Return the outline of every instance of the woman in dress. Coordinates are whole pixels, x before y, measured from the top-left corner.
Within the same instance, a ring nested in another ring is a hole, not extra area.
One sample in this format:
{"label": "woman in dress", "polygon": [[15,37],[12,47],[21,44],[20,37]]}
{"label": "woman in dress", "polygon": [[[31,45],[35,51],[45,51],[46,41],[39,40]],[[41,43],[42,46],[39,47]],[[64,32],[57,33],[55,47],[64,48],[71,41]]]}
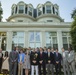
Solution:
{"label": "woman in dress", "polygon": [[30,65],[30,59],[29,50],[26,51],[25,59],[24,66],[23,66],[25,70],[25,75],[29,75]]}
{"label": "woman in dress", "polygon": [[8,52],[6,50],[4,57],[3,58],[3,62],[2,67],[3,75],[6,74],[7,75],[7,74],[9,70],[9,64],[8,59],[9,61]]}

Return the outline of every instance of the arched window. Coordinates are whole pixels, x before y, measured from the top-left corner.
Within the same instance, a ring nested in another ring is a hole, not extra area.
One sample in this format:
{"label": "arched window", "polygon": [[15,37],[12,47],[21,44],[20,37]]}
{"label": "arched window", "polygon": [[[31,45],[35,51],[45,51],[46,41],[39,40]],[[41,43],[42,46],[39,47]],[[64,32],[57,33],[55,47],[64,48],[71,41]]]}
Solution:
{"label": "arched window", "polygon": [[29,7],[29,15],[32,16],[33,8],[31,7]]}
{"label": "arched window", "polygon": [[51,5],[46,5],[46,13],[51,13]]}
{"label": "arched window", "polygon": [[24,5],[19,5],[19,13],[24,13]]}
{"label": "arched window", "polygon": [[56,15],[58,15],[58,9],[56,7],[55,10]]}
{"label": "arched window", "polygon": [[42,7],[38,8],[38,15],[39,17],[42,13]]}
{"label": "arched window", "polygon": [[14,8],[12,8],[12,16],[14,13]]}

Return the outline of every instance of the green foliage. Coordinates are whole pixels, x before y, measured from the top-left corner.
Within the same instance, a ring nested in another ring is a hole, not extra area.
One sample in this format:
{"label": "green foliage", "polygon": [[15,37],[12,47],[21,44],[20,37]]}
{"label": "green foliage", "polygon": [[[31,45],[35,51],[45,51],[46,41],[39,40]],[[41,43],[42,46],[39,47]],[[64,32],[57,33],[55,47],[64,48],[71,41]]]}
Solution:
{"label": "green foliage", "polygon": [[75,18],[76,14],[76,8],[75,8],[72,13],[71,16],[73,18]]}
{"label": "green foliage", "polygon": [[76,53],[76,15],[74,18],[74,21],[72,22],[71,29],[70,33],[72,41],[72,46]]}

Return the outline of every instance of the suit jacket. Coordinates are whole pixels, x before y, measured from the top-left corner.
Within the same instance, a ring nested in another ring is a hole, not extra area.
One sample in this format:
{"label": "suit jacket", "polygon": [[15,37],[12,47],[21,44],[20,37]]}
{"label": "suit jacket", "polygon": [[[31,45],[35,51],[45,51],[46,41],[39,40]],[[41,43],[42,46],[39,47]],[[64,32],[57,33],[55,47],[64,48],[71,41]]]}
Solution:
{"label": "suit jacket", "polygon": [[[36,52],[31,52],[30,56],[31,64],[32,65],[38,65],[39,61],[38,53]],[[33,63],[33,61],[36,61],[36,63]]]}
{"label": "suit jacket", "polygon": [[62,63],[66,64],[68,60],[68,52],[64,51],[63,53],[62,51]]}
{"label": "suit jacket", "polygon": [[57,57],[56,53],[57,52],[54,53],[55,65],[57,60],[61,65],[62,56],[59,52]]}
{"label": "suit jacket", "polygon": [[18,62],[18,52],[14,51],[11,51],[9,57],[9,63],[16,62]]}
{"label": "suit jacket", "polygon": [[52,52],[50,52],[50,56],[48,56],[48,51],[46,54],[46,62],[48,65],[48,61],[51,61],[50,64],[54,64],[54,56]]}
{"label": "suit jacket", "polygon": [[42,56],[40,53],[41,52],[38,53],[39,61],[43,61],[42,64],[45,64],[46,62],[46,53],[44,52],[42,52]]}
{"label": "suit jacket", "polygon": [[75,56],[74,51],[70,51],[70,53],[68,55],[68,62],[71,63],[73,61],[75,61]]}

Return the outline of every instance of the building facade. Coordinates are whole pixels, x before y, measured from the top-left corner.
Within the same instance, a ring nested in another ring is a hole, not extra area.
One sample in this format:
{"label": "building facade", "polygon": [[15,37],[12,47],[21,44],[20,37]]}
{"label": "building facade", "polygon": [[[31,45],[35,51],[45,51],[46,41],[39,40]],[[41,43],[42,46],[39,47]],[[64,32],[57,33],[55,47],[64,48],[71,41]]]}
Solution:
{"label": "building facade", "polygon": [[11,15],[12,16],[8,17],[7,22],[0,22],[0,48],[2,48],[5,52],[5,50],[10,51],[11,51],[13,46],[19,46],[24,48],[29,47],[35,48],[38,47],[42,47],[46,46],[47,48],[49,47],[58,48],[60,52],[62,47],[63,47],[67,50],[68,48],[71,44],[71,38],[69,33],[70,29],[71,22],[64,22],[64,21],[60,16],[59,10],[59,6],[56,4],[52,4],[51,2],[47,1],[47,2],[43,4],[39,4],[38,3],[37,8],[34,8],[32,4],[27,4],[22,1],[18,2],[17,4],[13,4],[11,8]]}

